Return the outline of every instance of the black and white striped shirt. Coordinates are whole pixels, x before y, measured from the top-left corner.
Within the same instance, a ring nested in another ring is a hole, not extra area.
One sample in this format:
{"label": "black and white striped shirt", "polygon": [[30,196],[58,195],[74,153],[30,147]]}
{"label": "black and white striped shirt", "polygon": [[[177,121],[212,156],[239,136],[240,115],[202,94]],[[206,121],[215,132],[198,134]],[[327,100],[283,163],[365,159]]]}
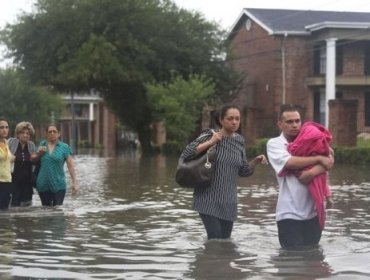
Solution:
{"label": "black and white striped shirt", "polygon": [[[235,221],[237,216],[237,182],[238,176],[246,177],[252,175],[254,170],[249,167],[245,152],[245,139],[239,134],[235,133],[230,137],[224,137],[221,141],[216,144],[216,160],[215,171],[212,180],[211,186],[207,188],[195,188],[193,196],[193,208],[200,213],[213,216],[222,219],[230,221]],[[206,130],[196,139],[185,148],[181,156],[185,159],[189,159],[195,156],[197,146],[201,143],[205,142],[211,138],[212,134],[212,130]]]}

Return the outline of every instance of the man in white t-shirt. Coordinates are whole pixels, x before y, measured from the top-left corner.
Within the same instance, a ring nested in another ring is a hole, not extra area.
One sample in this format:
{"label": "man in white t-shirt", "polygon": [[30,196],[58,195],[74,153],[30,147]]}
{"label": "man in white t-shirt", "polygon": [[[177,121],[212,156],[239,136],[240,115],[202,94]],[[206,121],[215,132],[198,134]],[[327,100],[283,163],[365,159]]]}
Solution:
{"label": "man in white t-shirt", "polygon": [[[279,194],[276,209],[276,218],[280,245],[284,248],[307,246],[315,246],[319,243],[322,231],[319,224],[315,209],[315,204],[308,190],[308,184],[315,176],[328,170],[332,167],[334,162],[332,158],[324,156],[315,156],[303,157],[293,156],[288,152],[287,147],[288,143],[294,140],[301,128],[301,118],[298,107],[293,105],[282,105],[279,116],[278,125],[281,131],[280,136],[270,139],[267,143],[267,152],[269,161],[275,171],[279,187]],[[292,173],[284,176],[279,176],[283,169],[290,170],[300,170],[309,166],[313,166],[312,168],[302,171],[300,176],[298,177]]]}

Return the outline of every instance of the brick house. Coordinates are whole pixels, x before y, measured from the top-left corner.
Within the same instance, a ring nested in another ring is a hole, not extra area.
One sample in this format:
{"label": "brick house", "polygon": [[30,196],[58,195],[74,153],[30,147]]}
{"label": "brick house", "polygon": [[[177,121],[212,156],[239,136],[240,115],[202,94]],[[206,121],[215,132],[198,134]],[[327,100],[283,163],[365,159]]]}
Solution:
{"label": "brick house", "polygon": [[79,146],[83,144],[93,147],[101,146],[108,150],[112,150],[116,149],[117,119],[115,116],[106,106],[103,99],[97,94],[93,92],[89,94],[73,94],[74,119],[75,135],[72,132],[72,96],[67,94],[63,95],[64,107],[60,119],[61,135],[64,142],[71,144],[73,137],[74,139],[74,145]]}
{"label": "brick house", "polygon": [[243,106],[244,123],[242,133],[250,143],[259,137],[277,135],[276,123],[280,105],[286,103],[300,104],[304,109],[304,118],[329,125],[329,100],[357,100],[356,122],[357,132],[370,132],[370,13],[348,12],[283,10],[271,9],[248,9],[243,10],[233,27],[229,35],[231,55],[228,59],[228,63],[235,69],[243,73],[245,79],[238,93],[236,102]]}

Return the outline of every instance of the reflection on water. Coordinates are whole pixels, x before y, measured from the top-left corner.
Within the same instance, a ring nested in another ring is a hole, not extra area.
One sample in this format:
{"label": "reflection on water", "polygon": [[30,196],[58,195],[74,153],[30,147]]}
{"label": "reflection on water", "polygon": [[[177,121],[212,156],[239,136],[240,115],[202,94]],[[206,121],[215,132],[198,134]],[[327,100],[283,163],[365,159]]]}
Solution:
{"label": "reflection on water", "polygon": [[0,213],[0,279],[320,279],[366,279],[370,277],[370,224],[369,220],[370,178],[368,167],[336,166],[329,176],[336,204],[328,213],[328,222],[319,248],[315,250],[288,252],[280,249],[274,217],[274,212],[277,190],[273,172],[270,167],[257,168],[255,176],[239,179],[239,217],[234,227],[232,241],[206,241],[206,236],[198,214],[191,210],[192,191],[176,186],[173,179],[177,158],[160,156],[145,158],[134,152],[120,155],[81,155],[76,157],[75,163],[81,188],[80,194],[74,197],[68,190],[63,208],[41,208],[38,196],[34,195],[34,205],[30,208],[20,208]]}

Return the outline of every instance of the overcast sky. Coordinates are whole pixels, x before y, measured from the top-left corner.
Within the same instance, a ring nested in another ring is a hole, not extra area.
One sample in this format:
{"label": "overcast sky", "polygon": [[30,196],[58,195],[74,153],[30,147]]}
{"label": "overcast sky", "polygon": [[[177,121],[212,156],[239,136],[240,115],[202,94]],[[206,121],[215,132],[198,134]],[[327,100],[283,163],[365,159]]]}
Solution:
{"label": "overcast sky", "polygon": [[[189,10],[200,11],[209,21],[215,21],[227,30],[230,29],[242,12],[243,8],[265,8],[288,9],[320,10],[349,11],[370,12],[370,0],[175,0],[176,5]],[[29,12],[31,11],[32,3],[35,3],[35,0],[0,0],[0,29],[8,22],[13,22],[16,18],[17,15],[23,11]],[[2,66],[4,63],[1,58],[1,46],[0,48],[0,65]],[[125,0],[116,0],[120,2]]]}
{"label": "overcast sky", "polygon": [[[290,9],[330,10],[343,11],[355,11],[370,12],[370,0],[174,0],[181,7],[191,10],[201,11],[208,20],[217,21],[220,25],[227,29],[231,27],[241,13],[243,8],[267,8]],[[21,10],[30,11],[34,0],[0,0],[0,27],[4,26],[5,22],[13,21]]]}
{"label": "overcast sky", "polygon": [[370,0],[174,0],[181,7],[202,12],[207,19],[216,21],[221,24],[224,28],[229,29],[235,22],[242,12],[243,8],[266,8],[287,9],[320,10],[351,11],[370,12]]}

